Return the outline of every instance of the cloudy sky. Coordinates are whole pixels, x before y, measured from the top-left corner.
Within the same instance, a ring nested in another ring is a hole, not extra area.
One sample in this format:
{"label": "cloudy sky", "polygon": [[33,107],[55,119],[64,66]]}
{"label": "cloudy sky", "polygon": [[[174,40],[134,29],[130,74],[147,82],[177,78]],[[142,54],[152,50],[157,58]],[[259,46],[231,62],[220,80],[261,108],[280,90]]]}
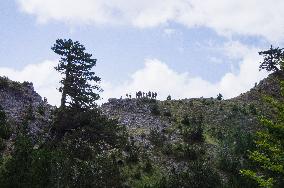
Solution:
{"label": "cloudy sky", "polygon": [[33,82],[37,92],[48,99],[51,104],[58,104],[61,95],[56,90],[60,78],[53,68],[57,63],[59,57],[52,52],[50,48],[58,37],[80,41],[94,57],[98,59],[97,65],[94,70],[102,79],[102,86],[104,91],[101,95],[104,99],[123,96],[127,93],[134,93],[139,90],[152,91],[157,91],[159,99],[165,99],[169,93],[174,99],[194,97],[214,97],[220,92],[227,98],[234,97],[250,89],[255,83],[268,75],[265,71],[258,72],[258,64],[261,59],[256,52],[269,48],[270,44],[281,47],[284,37],[284,0],[250,0],[126,0],[0,0],[0,75],[5,75],[14,80]]}

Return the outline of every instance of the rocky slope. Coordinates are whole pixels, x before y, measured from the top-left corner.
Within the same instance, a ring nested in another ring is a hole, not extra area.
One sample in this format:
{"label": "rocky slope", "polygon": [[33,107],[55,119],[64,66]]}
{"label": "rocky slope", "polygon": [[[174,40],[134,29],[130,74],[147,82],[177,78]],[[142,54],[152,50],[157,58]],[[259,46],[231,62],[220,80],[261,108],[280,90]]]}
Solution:
{"label": "rocky slope", "polygon": [[[267,110],[267,107],[263,105],[263,96],[271,96],[279,99],[281,98],[280,94],[279,79],[284,81],[284,74],[281,72],[272,74],[267,78],[262,81],[249,91],[234,98],[220,101],[214,98],[194,98],[190,99],[158,101],[146,98],[142,99],[109,99],[109,102],[102,105],[101,108],[103,112],[111,118],[118,119],[119,123],[126,125],[134,136],[141,134],[145,136],[144,134],[149,134],[151,129],[155,129],[161,132],[172,126],[175,121],[179,121],[183,116],[188,115],[192,116],[195,114],[202,114],[204,124],[208,126],[207,128],[209,129],[222,124],[230,119],[231,120],[235,118],[236,123],[247,125],[246,129],[251,129],[252,127],[256,127],[257,121],[256,114]],[[233,117],[233,113],[238,114],[237,117]]]}
{"label": "rocky slope", "polygon": [[15,133],[19,127],[23,125],[24,121],[26,118],[27,114],[29,114],[31,120],[29,121],[27,126],[30,134],[33,138],[40,138],[43,134],[47,133],[47,130],[50,126],[52,119],[51,114],[52,116],[52,110],[55,108],[48,104],[46,100],[43,100],[41,96],[35,91],[32,83],[27,82],[21,83],[12,81],[5,77],[0,77],[0,105],[6,113],[8,120],[12,126],[13,130],[13,133]]}

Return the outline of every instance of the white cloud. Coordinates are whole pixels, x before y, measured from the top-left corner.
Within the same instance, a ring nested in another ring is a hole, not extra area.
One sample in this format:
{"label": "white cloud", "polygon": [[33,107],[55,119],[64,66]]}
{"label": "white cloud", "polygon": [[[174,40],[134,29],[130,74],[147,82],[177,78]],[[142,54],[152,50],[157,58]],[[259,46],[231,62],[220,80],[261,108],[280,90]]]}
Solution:
{"label": "white cloud", "polygon": [[225,52],[229,57],[234,58],[240,58],[239,67],[239,71],[236,73],[233,71],[224,75],[220,82],[217,84],[220,90],[225,96],[230,98],[235,96],[246,91],[255,85],[254,83],[259,81],[264,78],[269,74],[264,71],[259,72],[259,62],[261,61],[261,57],[256,53],[261,50],[254,47],[250,48],[238,42],[231,42],[226,44],[225,44],[224,48]]}
{"label": "white cloud", "polygon": [[284,23],[282,19],[284,16],[284,0],[274,0],[273,2],[266,0],[213,0],[145,0],[141,1],[123,0],[67,0],[17,0],[22,10],[29,14],[35,15],[40,22],[45,22],[53,20],[74,24],[126,24],[142,28],[147,27],[151,27],[172,22],[183,24],[189,27],[203,26],[211,28],[220,34],[225,35],[231,35],[235,34],[261,36],[272,41],[283,40],[284,32]]}
{"label": "white cloud", "polygon": [[268,75],[264,72],[259,72],[258,67],[259,57],[257,53],[258,49],[246,47],[237,42],[229,42],[225,46],[226,53],[233,58],[237,55],[242,58],[239,64],[240,70],[236,73],[230,72],[226,74],[216,83],[212,83],[199,77],[193,77],[187,73],[180,73],[176,72],[170,68],[164,63],[156,59],[149,59],[145,61],[145,67],[135,72],[129,80],[119,85],[113,85],[110,83],[104,83],[103,88],[104,86],[105,91],[103,95],[105,99],[112,97],[118,98],[121,96],[125,97],[126,92],[134,96],[136,91],[156,91],[158,94],[158,98],[163,100],[170,94],[173,98],[177,99],[195,97],[215,97],[219,92],[222,93],[225,98],[230,98],[235,97],[242,93],[247,91],[254,86],[254,83],[259,81]]}
{"label": "white cloud", "polygon": [[6,76],[12,80],[21,82],[26,81],[33,82],[35,90],[43,97],[47,97],[48,98],[48,102],[54,105],[58,105],[59,103],[60,95],[58,91],[55,89],[59,87],[58,81],[59,83],[60,78],[59,74],[53,69],[57,65],[57,61],[44,61],[43,63],[26,65],[26,67],[21,70],[17,70],[9,68],[0,67],[0,76]]}

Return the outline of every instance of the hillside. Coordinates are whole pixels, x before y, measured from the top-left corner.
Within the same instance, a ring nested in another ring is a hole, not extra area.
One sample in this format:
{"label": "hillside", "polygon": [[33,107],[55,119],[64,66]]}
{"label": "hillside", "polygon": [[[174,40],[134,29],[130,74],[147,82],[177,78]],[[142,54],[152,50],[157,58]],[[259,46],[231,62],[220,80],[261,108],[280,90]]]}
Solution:
{"label": "hillside", "polygon": [[[253,144],[251,139],[251,135],[261,128],[258,117],[261,115],[273,116],[273,111],[264,102],[263,96],[271,96],[283,100],[280,94],[279,79],[283,81],[284,73],[274,73],[262,81],[249,91],[237,97],[226,100],[218,100],[215,98],[199,98],[159,101],[145,98],[139,99],[110,99],[109,102],[102,105],[102,111],[111,118],[117,119],[120,124],[125,125],[128,129],[130,137],[134,138],[150,157],[156,165],[169,171],[174,170],[179,172],[183,172],[194,165],[194,161],[201,160],[206,167],[198,166],[205,169],[212,173],[215,172],[220,176],[224,185],[228,184],[232,184],[233,178],[238,175],[238,170],[242,165],[246,157],[245,155],[247,151]],[[195,136],[195,139],[190,138]],[[242,185],[241,182],[238,186]]]}
{"label": "hillside", "polygon": [[42,98],[34,89],[33,84],[28,82],[21,83],[12,81],[5,77],[0,77],[0,105],[5,112],[11,125],[13,125],[13,133],[22,125],[26,115],[29,113],[29,116],[31,116],[31,120],[28,123],[29,134],[33,137],[41,137],[46,131],[50,126],[52,120],[51,113],[54,108],[45,101]]}
{"label": "hillside", "polygon": [[[3,140],[6,145],[2,151],[3,156],[8,155],[13,149],[13,144],[22,125],[27,124],[28,136],[32,138],[32,145],[42,147],[47,145],[49,149],[55,147],[57,152],[75,146],[75,150],[86,152],[85,147],[98,148],[99,152],[106,153],[116,151],[124,151],[119,155],[119,161],[133,161],[131,162],[123,162],[124,166],[119,168],[122,174],[125,187],[189,187],[232,187],[254,186],[239,177],[239,169],[247,164],[247,150],[252,147],[252,133],[261,128],[258,118],[259,115],[273,116],[273,110],[263,102],[263,96],[268,95],[281,99],[280,90],[278,79],[283,80],[284,72],[271,74],[249,91],[235,98],[224,100],[218,100],[214,98],[198,98],[160,101],[146,98],[136,99],[109,99],[108,103],[103,104],[98,111],[87,115],[93,117],[90,123],[84,120],[85,116],[77,115],[85,124],[80,123],[66,131],[61,130],[60,137],[55,137],[51,130],[54,126],[53,114],[58,110],[50,105],[35,92],[31,83],[19,83],[0,77],[0,104],[8,118],[8,122],[12,128],[12,136],[7,140]],[[70,124],[76,121],[77,114],[73,114],[74,121],[69,120]],[[122,145],[125,141],[123,136],[127,136],[127,143]],[[90,135],[86,133],[86,129],[90,131]],[[105,144],[96,146],[101,142]]]}

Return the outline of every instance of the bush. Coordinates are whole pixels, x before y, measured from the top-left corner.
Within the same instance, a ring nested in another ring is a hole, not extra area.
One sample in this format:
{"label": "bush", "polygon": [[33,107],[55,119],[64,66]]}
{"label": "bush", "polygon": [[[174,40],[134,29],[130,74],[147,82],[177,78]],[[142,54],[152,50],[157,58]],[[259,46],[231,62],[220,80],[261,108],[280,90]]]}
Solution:
{"label": "bush", "polygon": [[157,116],[161,114],[160,111],[158,104],[155,102],[156,103],[152,103],[150,106],[150,110],[153,115],[157,115]]}
{"label": "bush", "polygon": [[247,181],[239,174],[239,170],[248,165],[248,160],[246,156],[247,151],[254,147],[253,144],[253,140],[252,135],[239,127],[237,127],[232,129],[229,133],[222,137],[220,141],[218,157],[219,161],[218,162],[218,168],[219,168],[223,171],[232,175],[230,175],[228,184],[233,185],[235,186],[233,187],[256,187],[251,182]]}
{"label": "bush", "polygon": [[0,75],[0,89],[10,89],[14,91],[21,91],[23,89],[23,85],[19,82],[17,82],[9,80],[9,78],[4,76],[5,77],[1,77]]}
{"label": "bush", "polygon": [[215,171],[211,168],[209,164],[205,163],[202,161],[196,161],[189,165],[188,170],[177,172],[172,173],[165,184],[168,185],[165,187],[176,187],[193,188],[197,188],[201,187],[205,188],[214,187],[222,187],[220,178],[216,171]]}
{"label": "bush", "polygon": [[151,129],[150,131],[149,138],[150,142],[154,145],[158,147],[162,147],[163,146],[165,141],[166,141],[166,138],[164,134],[155,129]]}
{"label": "bush", "polygon": [[6,118],[6,114],[5,113],[0,106],[0,138],[4,139],[8,139],[11,135],[11,129],[7,122]]}
{"label": "bush", "polygon": [[169,94],[167,97],[167,100],[171,100],[171,96]]}
{"label": "bush", "polygon": [[0,88],[2,89],[3,88],[7,88],[9,85],[9,78],[7,77],[0,77]]}
{"label": "bush", "polygon": [[217,96],[217,100],[222,100],[223,98],[223,96],[220,92]]}
{"label": "bush", "polygon": [[249,110],[251,114],[256,115],[257,115],[257,110],[254,104],[249,104]]}
{"label": "bush", "polygon": [[187,116],[184,116],[181,122],[184,126],[181,127],[181,132],[183,136],[185,142],[192,143],[198,142],[202,142],[204,141],[203,132],[202,122],[203,120],[202,116],[197,117],[193,117],[191,118]]}
{"label": "bush", "polygon": [[37,110],[40,115],[44,116],[45,112],[45,108],[43,103],[39,104],[39,105]]}
{"label": "bush", "polygon": [[4,139],[0,138],[0,151],[4,150],[6,147],[6,143],[5,145]]}
{"label": "bush", "polygon": [[171,117],[172,116],[171,111],[166,109],[163,113],[163,115],[167,117]]}
{"label": "bush", "polygon": [[185,115],[182,119],[181,122],[183,125],[188,126],[190,125],[190,120],[189,116]]}

